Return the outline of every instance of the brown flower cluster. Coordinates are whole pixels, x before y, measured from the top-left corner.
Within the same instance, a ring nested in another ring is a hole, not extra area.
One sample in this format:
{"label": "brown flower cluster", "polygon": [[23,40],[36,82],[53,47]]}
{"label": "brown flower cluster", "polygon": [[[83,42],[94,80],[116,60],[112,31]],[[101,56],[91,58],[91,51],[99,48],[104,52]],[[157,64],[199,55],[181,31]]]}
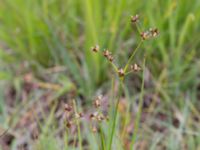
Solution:
{"label": "brown flower cluster", "polygon": [[90,119],[93,120],[99,121],[108,120],[108,116],[104,115],[102,111],[101,112],[101,107],[103,102],[102,99],[102,95],[99,96],[94,100],[93,105],[96,111],[90,114]]}
{"label": "brown flower cluster", "polygon": [[131,16],[131,22],[134,23],[138,22],[139,18],[139,15],[137,13],[135,16]]}
{"label": "brown flower cluster", "polygon": [[104,50],[103,52],[103,56],[108,60],[111,62],[112,62],[114,58],[113,57],[111,52],[107,50]]}
{"label": "brown flower cluster", "polygon": [[94,52],[98,52],[99,50],[99,45],[95,45],[97,46],[92,47],[92,51]]}
{"label": "brown flower cluster", "polygon": [[93,105],[95,109],[96,110],[92,113],[91,113],[89,117],[91,121],[92,129],[93,132],[97,132],[97,127],[99,122],[100,123],[103,121],[108,121],[109,119],[109,117],[103,113],[101,109],[102,103],[102,97],[101,95],[99,96],[94,100]]}
{"label": "brown flower cluster", "polygon": [[98,123],[101,123],[103,121],[108,121],[109,119],[109,117],[103,112],[101,108],[102,106],[102,95],[98,96],[94,99],[93,104],[94,108],[94,112],[89,114],[84,113],[80,112],[76,112],[78,111],[74,108],[76,106],[69,104],[64,104],[65,119],[66,123],[66,126],[69,130],[72,126],[76,126],[77,120],[83,119],[90,120],[91,125],[92,127],[92,131],[95,132],[97,131]]}
{"label": "brown flower cluster", "polygon": [[[145,40],[150,39],[150,38],[158,36],[159,33],[157,28],[153,28],[155,29],[151,28],[147,31],[141,32],[140,34],[142,39]],[[139,16],[137,13],[135,16],[131,16],[131,22],[135,24],[139,21]]]}
{"label": "brown flower cluster", "polygon": [[133,65],[131,65],[131,70],[135,72],[141,71],[141,67],[139,65],[135,64]]}
{"label": "brown flower cluster", "polygon": [[121,69],[118,69],[118,73],[119,77],[124,77],[125,76],[125,72],[123,68],[119,68]]}
{"label": "brown flower cluster", "polygon": [[68,104],[64,104],[64,109],[66,122],[66,126],[67,128],[71,128],[73,124],[74,126],[75,124],[77,119],[83,118],[84,116],[82,112],[76,112],[73,106],[73,105]]}
{"label": "brown flower cluster", "polygon": [[[135,64],[131,65],[131,70],[127,71],[127,68],[129,68],[129,64],[133,58],[133,57],[129,57],[129,59],[127,63],[125,68],[118,68],[113,62],[114,58],[112,54],[109,50],[105,49],[107,50],[103,50],[102,54],[113,66],[115,71],[121,79],[124,79],[124,76],[131,72],[137,72],[141,70],[141,67],[139,65]],[[149,30],[142,32],[140,32],[139,26],[137,26],[138,21],[139,23],[139,16],[137,13],[135,16],[131,16],[131,22],[135,24],[142,39],[142,41],[158,36],[159,32],[157,28],[150,28]],[[100,49],[98,45],[97,45],[93,47],[92,46],[92,51],[96,53],[97,51],[98,53]],[[133,55],[134,56],[134,52],[132,53]],[[137,47],[136,50],[138,49]]]}
{"label": "brown flower cluster", "polygon": [[150,28],[148,31],[145,31],[140,34],[143,40],[146,40],[151,38],[154,37],[158,36],[159,32],[157,28],[153,28],[155,29]]}
{"label": "brown flower cluster", "polygon": [[[102,53],[102,54],[108,61],[113,62],[114,58],[112,54],[109,50],[104,50]],[[100,48],[97,44],[96,46],[95,46],[91,48],[94,53],[95,51],[95,53],[99,52]]]}

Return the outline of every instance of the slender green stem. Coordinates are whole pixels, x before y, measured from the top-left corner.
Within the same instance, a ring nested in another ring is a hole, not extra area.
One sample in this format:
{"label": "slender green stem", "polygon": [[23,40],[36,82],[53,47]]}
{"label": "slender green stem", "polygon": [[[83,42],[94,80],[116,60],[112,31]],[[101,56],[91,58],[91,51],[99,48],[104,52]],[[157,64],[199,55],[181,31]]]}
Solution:
{"label": "slender green stem", "polygon": [[143,72],[142,81],[141,90],[139,102],[138,112],[137,112],[135,121],[134,122],[134,132],[131,143],[131,147],[133,150],[134,143],[135,143],[138,130],[141,116],[142,110],[143,101],[144,93],[144,83],[145,69],[145,59],[144,57],[143,66]]}
{"label": "slender green stem", "polygon": [[126,76],[133,72],[134,71],[129,71],[125,73],[125,77]]}
{"label": "slender green stem", "polygon": [[101,146],[102,150],[106,150],[105,142],[105,138],[101,127],[100,125],[100,134],[101,142],[102,148]]}
{"label": "slender green stem", "polygon": [[[75,120],[77,125],[78,131],[78,137],[79,141],[78,139],[79,143],[80,150],[82,150],[82,140],[80,128],[80,123],[78,119]],[[77,114],[77,112],[76,103],[74,99],[73,102],[75,114]]]}
{"label": "slender green stem", "polygon": [[139,34],[141,33],[141,30],[138,24],[136,24],[136,28]]}
{"label": "slender green stem", "polygon": [[[130,114],[130,104],[131,103],[127,102],[128,103],[127,107],[128,106],[127,108],[124,116],[125,118],[123,125],[122,131],[121,134],[121,138],[123,141],[126,134],[126,132],[127,126],[129,122],[131,117]],[[127,87],[124,87],[124,93],[127,100],[130,100],[130,97],[129,92]],[[123,146],[125,144],[124,142]]]}
{"label": "slender green stem", "polygon": [[[69,149],[68,148],[68,134],[67,127],[64,128],[66,128],[65,132],[66,131],[65,135],[64,139],[65,137],[65,143],[64,141],[65,146],[65,150]],[[66,124],[66,123],[65,122],[65,124]]]}
{"label": "slender green stem", "polygon": [[113,62],[109,61],[109,62],[113,68],[116,73],[118,72],[118,68],[117,67]]}
{"label": "slender green stem", "polygon": [[141,40],[138,45],[133,52],[131,56],[130,56],[126,65],[124,68],[124,69],[125,74],[128,68],[136,53],[141,45],[143,41],[144,40]]}
{"label": "slender green stem", "polygon": [[112,62],[110,62],[112,66],[113,67],[115,72],[117,73],[118,71],[118,69],[116,65]]}
{"label": "slender green stem", "polygon": [[118,106],[120,99],[122,91],[122,87],[123,83],[121,79],[120,81],[119,91],[118,95],[117,100],[114,111],[114,115],[113,119],[114,117],[112,124],[111,132],[109,144],[109,148],[107,149],[112,150],[112,145],[114,133],[116,125],[117,116],[118,112]]}

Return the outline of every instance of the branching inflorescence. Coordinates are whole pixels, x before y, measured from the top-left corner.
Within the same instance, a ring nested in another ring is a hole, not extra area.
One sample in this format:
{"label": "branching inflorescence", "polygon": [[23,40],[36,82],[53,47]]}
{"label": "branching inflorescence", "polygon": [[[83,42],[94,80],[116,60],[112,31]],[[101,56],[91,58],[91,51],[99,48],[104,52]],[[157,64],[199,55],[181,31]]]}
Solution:
{"label": "branching inflorescence", "polygon": [[[108,142],[108,149],[111,150],[112,148],[112,141],[115,129],[116,122],[117,112],[120,96],[122,92],[122,87],[125,76],[132,72],[138,72],[144,69],[144,64],[142,69],[137,63],[132,64],[132,62],[136,53],[140,47],[143,42],[143,41],[156,37],[159,33],[157,28],[150,28],[149,30],[141,32],[139,26],[138,27],[139,19],[139,15],[134,15],[136,16],[131,16],[131,23],[135,25],[140,36],[140,41],[136,48],[133,50],[127,62],[123,68],[117,67],[117,66],[114,62],[114,57],[112,53],[112,52],[107,49],[103,50],[100,50],[100,46],[98,45],[95,46],[90,49],[95,53],[101,54],[112,66],[115,72],[119,78],[120,80],[120,85],[118,97],[116,97],[117,100],[114,109],[114,114],[112,118],[111,131],[110,136]],[[94,99],[93,104],[95,110],[94,112],[89,114],[88,119],[89,119],[92,126],[91,128],[93,132],[101,132],[101,125],[98,126],[97,124],[102,122],[103,121],[109,121],[109,118],[107,114],[105,115],[100,108],[102,105],[102,96],[98,96],[98,97]],[[78,129],[78,134],[81,141],[80,128],[80,122],[79,124],[80,119],[85,117],[86,119],[86,114],[77,111],[75,102],[73,99],[73,105],[65,104],[65,113],[67,114],[65,119],[66,121],[66,127],[71,129],[72,125],[76,125]],[[135,124],[138,126],[140,118],[140,114],[142,110],[141,106],[139,111],[136,120]],[[135,131],[135,135],[133,137],[132,144],[134,143],[137,132],[138,131]],[[144,82],[143,82],[141,90],[143,91],[144,86]],[[140,105],[142,104],[142,100],[140,100]]]}
{"label": "branching inflorescence", "polygon": [[[139,20],[139,15],[134,15],[136,16],[131,16],[131,21],[136,27],[140,35],[141,39],[141,40],[136,48],[132,53],[132,54],[129,58],[124,68],[119,68],[113,63],[114,58],[112,54],[108,49],[104,50],[103,50],[102,54],[112,65],[115,71],[122,80],[124,79],[124,76],[133,71],[133,72],[137,72],[141,70],[141,67],[137,64],[135,64],[131,65],[129,72],[128,69],[135,55],[135,54],[138,50],[141,45],[142,42],[146,40],[150,39],[157,36],[159,33],[157,28],[150,28],[150,29],[146,31],[140,32],[138,24]],[[98,53],[99,53],[100,49],[99,45],[97,45],[91,48],[93,52]]]}

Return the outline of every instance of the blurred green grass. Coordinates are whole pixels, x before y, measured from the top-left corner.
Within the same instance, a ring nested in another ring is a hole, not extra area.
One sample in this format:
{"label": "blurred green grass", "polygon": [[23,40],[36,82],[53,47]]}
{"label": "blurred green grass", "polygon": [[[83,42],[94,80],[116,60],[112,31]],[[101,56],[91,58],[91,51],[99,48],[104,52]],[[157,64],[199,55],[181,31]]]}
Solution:
{"label": "blurred green grass", "polygon": [[[96,90],[105,84],[109,81],[110,72],[107,64],[101,57],[91,54],[91,47],[97,44],[100,45],[101,49],[107,48],[117,55],[119,54],[123,56],[115,59],[119,65],[124,61],[128,59],[129,52],[137,45],[137,35],[135,35],[134,29],[130,24],[130,16],[139,13],[141,17],[141,26],[146,27],[152,26],[158,28],[160,32],[159,36],[156,40],[146,42],[142,47],[137,60],[147,54],[147,65],[150,70],[151,75],[156,86],[155,89],[146,89],[146,92],[153,91],[159,95],[162,99],[163,107],[170,111],[170,107],[174,106],[181,110],[187,107],[186,100],[188,95],[192,106],[199,106],[197,99],[197,87],[200,83],[199,76],[199,67],[200,29],[200,0],[154,0],[150,1],[142,0],[87,0],[83,1],[79,0],[17,0],[0,0],[0,61],[1,63],[0,80],[9,80],[15,77],[15,73],[22,62],[27,62],[32,70],[36,74],[41,74],[41,68],[47,68],[55,66],[65,66],[68,71],[67,78],[75,82],[79,93],[88,98],[92,96]],[[168,141],[173,146],[168,149],[173,149],[175,139],[172,134]],[[0,110],[3,111],[3,95],[0,104]],[[186,142],[193,143],[192,137],[187,137]]]}
{"label": "blurred green grass", "polygon": [[[194,62],[196,56],[198,56],[197,49],[199,45],[199,22],[200,18],[199,5],[199,1],[195,0],[192,3],[186,0],[178,1],[174,1],[170,0],[162,1],[155,0],[151,1],[133,1],[129,0],[121,1],[122,0],[113,1],[87,0],[83,2],[71,0],[63,1],[49,0],[39,1],[37,0],[33,1],[29,0],[25,1],[21,0],[6,0],[1,2],[0,18],[1,20],[0,28],[1,50],[1,58],[8,61],[9,56],[14,57],[19,61],[26,60],[37,70],[37,66],[48,67],[58,65],[65,65],[74,79],[80,86],[81,92],[91,95],[91,89],[96,89],[98,85],[102,85],[107,79],[107,75],[106,70],[107,66],[102,59],[97,56],[92,55],[90,51],[91,46],[99,44],[102,49],[107,48],[116,53],[120,51],[126,52],[134,47],[136,43],[135,36],[129,37],[133,29],[129,24],[130,16],[139,12],[144,22],[140,23],[146,26],[158,27],[161,33],[157,41],[151,42],[144,46],[142,54],[146,53],[150,56],[152,71],[157,79],[161,71],[166,70],[169,81],[178,84],[182,79],[182,75],[186,73],[186,70],[191,69],[190,65]],[[189,78],[193,78],[195,71],[187,71]],[[12,49],[13,55],[7,54],[6,49]],[[190,83],[191,79],[187,79]],[[127,40],[134,39],[131,41]]]}

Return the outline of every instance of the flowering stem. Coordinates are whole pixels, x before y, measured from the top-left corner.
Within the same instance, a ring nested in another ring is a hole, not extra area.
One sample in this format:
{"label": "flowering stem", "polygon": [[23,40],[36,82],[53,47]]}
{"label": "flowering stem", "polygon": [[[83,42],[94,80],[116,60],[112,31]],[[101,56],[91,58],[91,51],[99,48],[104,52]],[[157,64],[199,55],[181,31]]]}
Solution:
{"label": "flowering stem", "polygon": [[144,93],[144,80],[145,76],[144,78],[145,74],[145,61],[146,61],[144,57],[143,66],[143,71],[142,80],[141,91],[139,101],[138,111],[136,115],[136,117],[134,123],[134,134],[132,138],[131,145],[132,150],[135,143],[138,130],[141,116],[142,110],[143,101]]}
{"label": "flowering stem", "polygon": [[112,66],[113,67],[115,72],[117,73],[118,71],[118,69],[116,65],[112,62],[110,62]]}
{"label": "flowering stem", "polygon": [[138,24],[136,24],[136,27],[139,34],[141,33],[141,32],[140,28]]}
{"label": "flowering stem", "polygon": [[[82,140],[80,128],[80,123],[78,119],[76,117],[76,122],[78,130],[78,134],[79,144],[80,150],[82,150]],[[74,99],[73,102],[75,114],[77,114],[77,112],[76,103]]]}
{"label": "flowering stem", "polygon": [[141,40],[138,45],[133,52],[131,56],[130,56],[126,65],[124,68],[124,69],[125,74],[128,68],[136,53],[141,45],[143,41],[144,40]]}
{"label": "flowering stem", "polygon": [[114,111],[114,118],[112,123],[111,134],[109,144],[109,148],[107,149],[112,150],[112,143],[115,129],[116,125],[117,116],[118,112],[118,106],[120,99],[122,91],[123,85],[123,81],[121,78],[120,83],[119,91],[118,95],[117,100]]}
{"label": "flowering stem", "polygon": [[102,150],[106,150],[105,142],[105,138],[101,127],[100,125],[100,133],[101,145],[102,147],[101,148]]}

